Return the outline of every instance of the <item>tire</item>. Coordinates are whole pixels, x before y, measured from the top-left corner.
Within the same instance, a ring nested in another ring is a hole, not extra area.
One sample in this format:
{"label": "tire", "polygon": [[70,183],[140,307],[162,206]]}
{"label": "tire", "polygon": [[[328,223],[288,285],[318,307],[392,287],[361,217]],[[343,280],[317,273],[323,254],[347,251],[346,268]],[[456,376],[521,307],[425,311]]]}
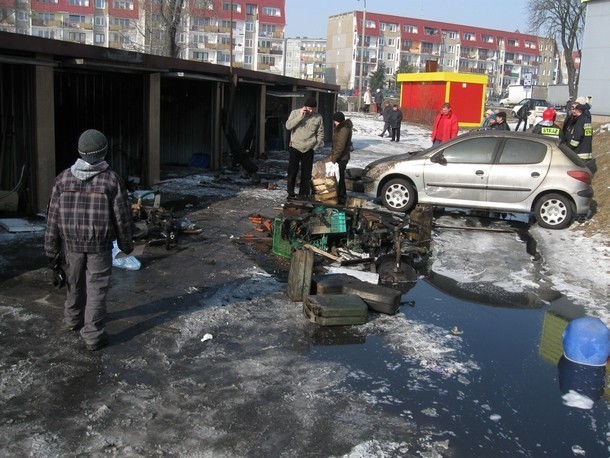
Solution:
{"label": "tire", "polygon": [[415,206],[417,200],[416,191],[410,183],[404,179],[396,178],[387,182],[383,187],[381,193],[381,199],[382,203],[387,209],[398,212],[407,212]]}
{"label": "tire", "polygon": [[570,225],[574,216],[574,207],[572,202],[567,198],[562,195],[552,193],[543,196],[539,198],[535,205],[534,212],[535,217],[539,225],[544,228],[551,229],[564,229]]}

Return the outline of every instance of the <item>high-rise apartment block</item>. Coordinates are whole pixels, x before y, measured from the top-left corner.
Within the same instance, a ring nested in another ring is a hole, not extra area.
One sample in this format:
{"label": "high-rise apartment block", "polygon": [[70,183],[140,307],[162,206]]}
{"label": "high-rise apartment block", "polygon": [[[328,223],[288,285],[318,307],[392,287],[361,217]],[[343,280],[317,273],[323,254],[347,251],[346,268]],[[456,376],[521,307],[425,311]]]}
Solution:
{"label": "high-rise apartment block", "polygon": [[371,74],[377,70],[380,64],[384,63],[387,85],[392,86],[395,74],[401,69],[419,72],[434,69],[440,71],[484,74],[488,76],[488,94],[500,94],[510,84],[517,84],[528,78],[532,85],[547,85],[556,81],[558,73],[558,53],[556,47],[534,35],[494,30],[483,28],[360,11],[353,11],[328,17],[327,37],[326,82],[337,84],[348,90],[367,86]]}
{"label": "high-rise apartment block", "polygon": [[285,76],[293,77],[301,79],[307,79],[321,82],[325,82],[326,39],[320,38],[298,38],[288,38],[286,41],[286,65]]}
{"label": "high-rise apartment block", "polygon": [[285,43],[284,32],[286,23],[285,0],[251,0],[243,1],[217,0],[201,0],[184,3],[183,8],[175,8],[182,2],[165,0],[0,0],[0,30],[55,39],[108,47],[234,66],[280,74],[284,72]]}

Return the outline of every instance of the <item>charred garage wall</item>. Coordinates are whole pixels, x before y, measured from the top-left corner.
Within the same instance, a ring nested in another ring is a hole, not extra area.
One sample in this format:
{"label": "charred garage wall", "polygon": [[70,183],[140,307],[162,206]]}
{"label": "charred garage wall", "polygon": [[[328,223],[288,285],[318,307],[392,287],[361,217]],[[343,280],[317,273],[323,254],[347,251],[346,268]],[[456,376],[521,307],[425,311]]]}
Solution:
{"label": "charred garage wall", "polygon": [[34,213],[45,208],[56,174],[74,162],[78,137],[83,130],[93,128],[103,131],[109,139],[109,162],[125,179],[137,176],[144,185],[150,185],[159,180],[161,167],[170,164],[188,165],[194,154],[206,155],[213,170],[232,163],[261,158],[268,148],[286,149],[285,135],[278,126],[291,109],[300,107],[305,97],[312,95],[318,98],[318,109],[325,119],[327,139],[331,138],[331,116],[336,107],[338,86],[225,66],[143,54],[9,33],[0,32],[0,190],[16,190],[19,194],[19,212]]}

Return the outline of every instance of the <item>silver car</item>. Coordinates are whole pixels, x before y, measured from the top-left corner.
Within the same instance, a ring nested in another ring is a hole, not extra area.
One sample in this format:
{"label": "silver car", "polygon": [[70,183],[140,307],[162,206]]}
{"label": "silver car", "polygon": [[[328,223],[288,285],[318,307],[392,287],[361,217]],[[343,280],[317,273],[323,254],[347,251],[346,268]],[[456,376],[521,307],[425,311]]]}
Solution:
{"label": "silver car", "polygon": [[539,225],[551,229],[560,229],[569,226],[575,217],[587,213],[593,194],[591,186],[591,173],[582,160],[571,149],[551,138],[532,134],[507,131],[473,131],[423,151],[387,157],[371,163],[364,169],[362,180],[366,194],[379,199],[388,210],[407,212],[417,203],[425,203],[433,205],[521,213],[533,212]]}

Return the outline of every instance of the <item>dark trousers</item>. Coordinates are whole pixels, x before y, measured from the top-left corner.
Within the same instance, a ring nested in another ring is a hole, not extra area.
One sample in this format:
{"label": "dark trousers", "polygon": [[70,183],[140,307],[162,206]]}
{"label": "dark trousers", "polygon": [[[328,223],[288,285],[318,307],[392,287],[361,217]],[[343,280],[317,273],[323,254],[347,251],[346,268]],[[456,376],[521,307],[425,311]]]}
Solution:
{"label": "dark trousers", "polygon": [[391,134],[391,128],[389,122],[384,122],[384,127],[381,134],[379,135],[383,137],[386,131],[389,133],[387,134]]}
{"label": "dark trousers", "polygon": [[307,196],[311,195],[311,183],[314,153],[313,149],[303,153],[292,147],[289,147],[289,160],[287,174],[287,191],[290,196],[294,195],[297,176],[300,168],[301,172],[299,191],[299,196]]}
{"label": "dark trousers", "polygon": [[527,128],[527,124],[528,122],[527,118],[520,118],[519,117],[518,122],[515,128],[515,131],[518,131],[519,128],[522,122],[523,122],[523,131],[525,132]]}
{"label": "dark trousers", "polygon": [[391,132],[391,141],[399,141],[400,139],[400,128],[396,128],[392,127]]}
{"label": "dark trousers", "polygon": [[66,251],[67,269],[67,295],[64,307],[64,321],[68,327],[75,327],[83,323],[80,333],[86,344],[98,344],[105,336],[106,297],[109,289],[112,265],[112,251],[107,251],[100,253],[82,253]]}

